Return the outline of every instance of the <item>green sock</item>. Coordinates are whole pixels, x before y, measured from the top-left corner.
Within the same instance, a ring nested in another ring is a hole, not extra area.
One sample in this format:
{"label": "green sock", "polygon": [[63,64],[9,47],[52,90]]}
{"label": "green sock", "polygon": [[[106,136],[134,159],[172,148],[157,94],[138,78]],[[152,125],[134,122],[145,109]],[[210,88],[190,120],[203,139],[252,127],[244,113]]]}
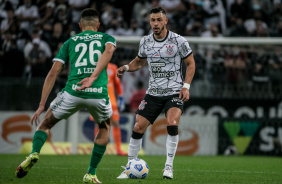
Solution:
{"label": "green sock", "polygon": [[40,152],[41,149],[48,137],[48,134],[46,132],[39,130],[35,132],[33,139],[32,151],[31,154],[35,152],[41,153]]}
{"label": "green sock", "polygon": [[92,151],[92,157],[91,155],[90,165],[88,169],[88,172],[92,175],[96,175],[96,171],[97,167],[101,160],[106,150],[106,145],[101,145],[94,143],[94,147]]}

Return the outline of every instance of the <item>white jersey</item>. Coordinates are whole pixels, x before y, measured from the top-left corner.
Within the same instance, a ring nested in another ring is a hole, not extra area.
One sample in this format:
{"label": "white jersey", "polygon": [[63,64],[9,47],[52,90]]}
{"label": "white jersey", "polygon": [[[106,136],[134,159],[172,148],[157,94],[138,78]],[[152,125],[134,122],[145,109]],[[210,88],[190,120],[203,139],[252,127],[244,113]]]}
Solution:
{"label": "white jersey", "polygon": [[139,48],[138,57],[141,58],[147,58],[148,66],[150,72],[149,85],[146,93],[155,96],[165,96],[169,95],[178,94],[183,86],[182,67],[182,60],[186,58],[192,54],[192,51],[189,45],[187,40],[183,37],[173,32],[168,31],[166,37],[161,40],[156,40],[152,34],[145,36],[141,39]]}

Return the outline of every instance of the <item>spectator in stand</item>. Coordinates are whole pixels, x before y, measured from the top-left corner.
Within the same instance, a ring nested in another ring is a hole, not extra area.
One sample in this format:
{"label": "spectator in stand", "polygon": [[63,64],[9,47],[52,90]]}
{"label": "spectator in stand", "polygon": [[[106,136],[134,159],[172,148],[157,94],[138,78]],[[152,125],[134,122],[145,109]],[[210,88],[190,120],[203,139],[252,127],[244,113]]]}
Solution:
{"label": "spectator in stand", "polygon": [[[186,18],[186,7],[184,3],[180,0],[160,0],[160,6],[164,8],[166,10],[167,14],[166,14],[168,19],[170,20],[169,22],[171,26],[172,27],[176,29],[175,31],[179,34],[185,34],[185,25],[187,21]],[[172,31],[174,31],[173,29]]]}
{"label": "spectator in stand", "polygon": [[104,13],[101,13],[101,23],[105,25],[105,26],[109,25],[113,18],[113,7],[112,5],[108,3],[104,3],[102,6],[102,12]]}
{"label": "spectator in stand", "polygon": [[15,10],[19,4],[19,0],[1,0],[0,3],[0,10],[8,10],[12,9]]}
{"label": "spectator in stand", "polygon": [[32,4],[31,0],[24,0],[24,5],[19,6],[17,10],[15,12],[15,16],[16,14],[17,18],[20,22],[20,29],[26,29],[30,34],[34,23],[39,20],[39,17],[38,10],[37,6],[33,5]]}
{"label": "spectator in stand", "polygon": [[40,13],[41,17],[39,23],[39,24],[41,27],[43,33],[42,34],[44,39],[47,40],[49,40],[48,39],[52,33],[52,31],[54,20],[54,15],[55,3],[54,1],[56,0],[49,0],[49,1],[44,3],[41,7],[41,9],[42,9]]}
{"label": "spectator in stand", "polygon": [[230,26],[230,31],[229,36],[234,37],[245,37],[249,36],[248,33],[248,32],[244,26],[243,21],[241,17],[237,17],[235,20],[235,26],[234,24],[231,28]]}
{"label": "spectator in stand", "polygon": [[[16,36],[11,33],[12,32],[6,31],[4,36],[6,37],[2,46],[3,51],[0,63],[0,66],[2,66],[2,75],[5,77],[22,77],[24,66],[24,59],[23,54],[17,47],[16,40]],[[1,53],[0,55],[1,57]]]}
{"label": "spectator in stand", "polygon": [[251,36],[258,37],[268,37],[269,35],[268,29],[265,27],[261,21],[257,21],[256,24],[256,28],[255,30]]}
{"label": "spectator in stand", "polygon": [[247,19],[248,14],[249,10],[249,7],[247,2],[243,0],[235,0],[235,1],[231,6],[231,16],[234,17],[241,18],[243,21]]}
{"label": "spectator in stand", "polygon": [[6,11],[3,11],[5,18],[0,22],[1,34],[2,34],[8,30],[14,22],[14,10],[12,9],[10,9]]}
{"label": "spectator in stand", "polygon": [[231,84],[236,84],[245,82],[247,79],[247,74],[248,68],[247,57],[246,53],[241,50],[238,46],[233,46],[229,53],[226,56],[224,61],[224,65],[226,69],[227,81]]}
{"label": "spectator in stand", "polygon": [[47,40],[51,50],[53,53],[57,48],[59,43],[64,42],[68,39],[67,38],[63,33],[63,26],[61,22],[56,22],[53,26],[53,31],[52,35],[47,39],[49,40]]}
{"label": "spectator in stand", "polygon": [[130,99],[130,111],[131,113],[135,113],[144,97],[146,93],[146,89],[144,87],[144,83],[142,81],[138,80],[136,86],[137,89],[133,94]]}
{"label": "spectator in stand", "polygon": [[134,4],[132,14],[132,18],[137,21],[139,27],[142,27],[143,25],[143,12],[148,12],[152,7],[151,3],[146,0],[139,0]]}
{"label": "spectator in stand", "polygon": [[226,15],[224,7],[222,3],[222,1],[218,0],[204,0],[204,9],[208,14],[207,18],[206,16],[207,25],[209,26],[209,24],[213,23],[219,26],[220,30],[223,34],[225,34],[226,28]]}
{"label": "spectator in stand", "polygon": [[134,19],[132,19],[130,24],[130,28],[126,31],[125,35],[128,36],[143,36],[144,34],[144,29],[143,29],[139,27],[138,28],[138,24],[136,20]]}
{"label": "spectator in stand", "polygon": [[68,0],[68,3],[71,9],[72,15],[73,30],[77,33],[81,32],[80,31],[79,25],[78,24],[80,20],[80,15],[82,10],[88,7],[88,6],[90,2],[89,0]]}
{"label": "spectator in stand", "polygon": [[[204,84],[204,78],[205,78],[207,73],[206,70],[206,58],[198,51],[198,47],[196,45],[193,49],[193,53],[195,61],[197,61],[195,63],[197,70],[195,70],[195,73],[193,78],[193,82],[190,87],[194,89],[189,92],[189,94],[194,96],[201,97],[203,94],[204,91],[206,93],[211,91],[203,90],[206,86],[202,85]],[[187,71],[185,69],[186,67],[184,63],[182,63],[183,71]],[[185,76],[185,74],[182,75]]]}
{"label": "spectator in stand", "polygon": [[106,30],[106,33],[110,35],[117,36],[121,36],[125,35],[126,31],[123,27],[122,29],[120,22],[116,19],[113,19],[110,24],[110,28]]}
{"label": "spectator in stand", "polygon": [[39,38],[34,38],[32,41],[32,47],[26,58],[27,64],[29,68],[30,66],[30,71],[33,77],[42,77],[46,76],[47,73],[45,67],[46,62],[47,58],[46,55],[43,50],[39,49],[39,46],[40,42]]}
{"label": "spectator in stand", "polygon": [[257,28],[257,22],[260,22],[260,26],[261,26],[266,29],[268,28],[267,24],[262,20],[262,12],[259,10],[255,10],[253,16],[249,19],[247,19],[244,23],[244,25],[246,29],[248,32],[248,34],[254,36],[255,34],[255,32]]}
{"label": "spectator in stand", "polygon": [[271,36],[278,37],[282,37],[282,1],[280,0],[274,0],[274,8],[271,24]]}
{"label": "spectator in stand", "polygon": [[52,55],[49,45],[44,41],[40,39],[39,31],[37,30],[33,30],[32,38],[32,42],[27,43],[24,49],[24,56],[26,60],[27,64],[25,68],[25,73],[24,75],[32,74],[32,76],[39,77],[45,77],[47,72],[49,69],[51,62],[48,62]]}
{"label": "spectator in stand", "polygon": [[272,13],[273,13],[273,5],[271,1],[269,0],[252,0],[251,2],[251,6],[252,6],[254,11],[258,10],[262,10],[261,11],[263,15],[263,21],[267,23],[269,26],[269,24],[271,20],[270,18]]}
{"label": "spectator in stand", "polygon": [[182,4],[181,0],[160,0],[160,3],[159,3],[161,7],[163,7],[166,11],[167,12],[166,15],[168,19],[173,20],[172,17],[176,14],[180,12],[178,11],[185,11],[185,7],[183,3]]}
{"label": "spectator in stand", "polygon": [[49,0],[49,1],[44,3],[41,8],[40,10],[39,8],[39,15],[40,13],[42,17],[41,18],[39,22],[40,25],[43,25],[47,23],[52,24],[53,20],[53,15],[55,8],[56,4],[55,6],[55,0]]}
{"label": "spectator in stand", "polygon": [[208,30],[201,33],[201,37],[208,37],[219,38],[224,36],[220,33],[219,34],[219,30],[216,24],[210,24],[210,26]]}
{"label": "spectator in stand", "polygon": [[265,48],[257,47],[255,51],[258,55],[258,59],[257,60],[253,60],[252,71],[253,91],[254,95],[261,96],[261,97],[270,95],[269,89],[270,81],[270,75],[269,70],[270,72],[269,54],[267,53],[271,50]]}
{"label": "spectator in stand", "polygon": [[204,3],[203,1],[199,0],[198,0],[194,3],[191,3],[189,7],[188,16],[189,21],[187,25],[186,26],[186,35],[191,36],[200,36],[203,30],[204,31],[206,28],[205,17],[207,17],[207,12],[203,9]]}
{"label": "spectator in stand", "polygon": [[272,35],[273,36],[278,37],[282,37],[282,17],[281,19],[278,23],[275,29],[273,30]]}
{"label": "spectator in stand", "polygon": [[275,95],[279,95],[279,99],[280,98],[282,97],[282,76],[282,57],[281,46],[277,46],[275,47],[274,47],[272,52],[270,55],[269,61],[270,67],[270,78],[272,86],[272,93]]}
{"label": "spectator in stand", "polygon": [[72,17],[70,9],[63,3],[61,4],[60,4],[56,7],[54,15],[54,22],[61,22],[63,26],[63,32],[66,34],[64,35],[69,35],[71,28],[72,30],[72,24],[71,26],[72,21]]}

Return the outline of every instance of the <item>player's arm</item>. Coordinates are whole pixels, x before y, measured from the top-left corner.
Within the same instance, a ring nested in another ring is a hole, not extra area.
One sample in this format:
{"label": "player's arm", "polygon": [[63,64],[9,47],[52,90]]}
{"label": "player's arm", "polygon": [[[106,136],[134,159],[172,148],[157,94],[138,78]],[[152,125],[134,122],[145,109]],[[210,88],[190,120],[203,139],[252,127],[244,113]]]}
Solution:
{"label": "player's arm", "polygon": [[39,104],[39,106],[37,110],[31,119],[31,123],[32,125],[34,120],[36,126],[39,122],[40,124],[39,117],[40,115],[43,111],[45,107],[46,102],[53,87],[55,83],[57,77],[61,70],[63,66],[63,63],[56,61],[55,61],[44,82],[43,88],[42,91],[41,100]]}
{"label": "player's arm", "polygon": [[91,86],[92,84],[98,77],[102,71],[108,64],[110,61],[115,50],[115,46],[113,44],[109,43],[107,43],[106,46],[106,48],[102,55],[99,59],[97,63],[97,65],[94,71],[91,75],[91,76],[84,79],[78,83],[76,84],[78,85],[82,84],[83,85],[78,88],[76,88],[76,91],[82,90]]}
{"label": "player's arm", "polygon": [[183,101],[185,102],[189,100],[189,91],[190,85],[194,76],[195,70],[195,63],[194,58],[192,53],[191,55],[184,59],[184,61],[187,67],[186,72],[184,84],[182,90],[180,91],[179,98]]}
{"label": "player's arm", "polygon": [[146,59],[148,58],[141,58],[137,56],[136,58],[131,61],[128,65],[121,66],[121,67],[117,69],[117,77],[120,78],[122,77],[120,76],[122,76],[124,72],[128,71],[129,72],[133,72],[138,70],[144,66],[146,62]]}

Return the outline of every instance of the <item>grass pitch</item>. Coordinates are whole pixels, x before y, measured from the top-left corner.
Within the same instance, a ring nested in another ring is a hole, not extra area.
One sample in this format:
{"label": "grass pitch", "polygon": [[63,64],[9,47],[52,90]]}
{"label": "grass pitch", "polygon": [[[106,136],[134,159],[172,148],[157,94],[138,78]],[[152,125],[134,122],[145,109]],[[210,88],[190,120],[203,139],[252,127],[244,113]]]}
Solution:
{"label": "grass pitch", "polygon": [[[117,184],[132,184],[136,183],[151,184],[163,184],[168,183],[187,184],[237,184],[282,184],[282,159],[277,157],[260,157],[242,156],[234,157],[216,156],[212,157],[206,156],[176,156],[174,163],[174,180],[166,180],[162,179],[162,171],[166,158],[165,156],[139,156],[146,161],[149,167],[149,175],[143,180],[133,179],[119,180],[115,178],[124,170],[119,166],[127,164],[127,156],[121,156],[105,155],[102,160],[97,170],[97,175],[100,181],[104,183]],[[62,183],[66,184],[79,183],[83,183],[82,179],[88,167],[90,159],[90,155],[62,155],[56,156],[52,155],[40,155],[40,159],[31,170],[26,177],[19,179],[15,177],[15,171],[18,165],[24,160],[27,155],[10,155],[0,154],[0,183],[7,184],[7,183],[38,184],[52,183],[57,184]]]}

